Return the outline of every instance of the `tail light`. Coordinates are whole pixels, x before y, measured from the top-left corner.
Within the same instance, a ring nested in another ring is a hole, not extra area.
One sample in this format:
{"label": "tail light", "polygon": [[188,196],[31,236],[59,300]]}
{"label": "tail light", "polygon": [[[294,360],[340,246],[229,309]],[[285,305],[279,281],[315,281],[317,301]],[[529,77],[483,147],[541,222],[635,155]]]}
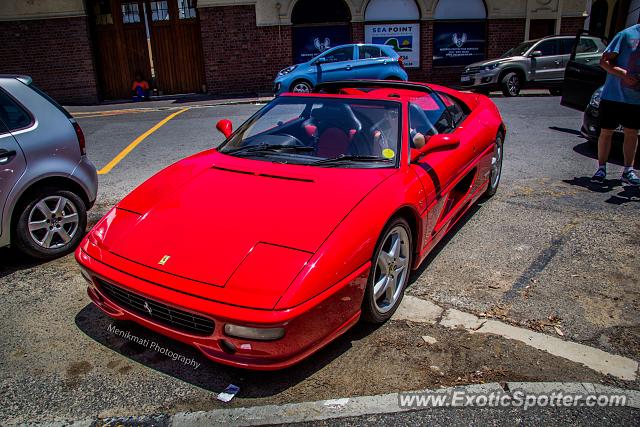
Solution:
{"label": "tail light", "polygon": [[84,135],[82,130],[78,123],[74,120],[72,122],[78,140],[80,151],[82,155],[86,155],[86,144]]}
{"label": "tail light", "polygon": [[398,57],[398,62],[402,69],[405,69],[404,61],[402,57]]}

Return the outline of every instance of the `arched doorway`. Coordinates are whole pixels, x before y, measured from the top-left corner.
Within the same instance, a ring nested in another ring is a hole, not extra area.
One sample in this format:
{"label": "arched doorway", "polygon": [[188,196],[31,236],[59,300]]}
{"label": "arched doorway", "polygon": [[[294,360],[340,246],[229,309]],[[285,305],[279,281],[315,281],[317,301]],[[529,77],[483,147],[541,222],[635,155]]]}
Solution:
{"label": "arched doorway", "polygon": [[325,0],[321,2],[314,0],[298,0],[293,8],[291,20],[293,25],[292,31],[293,57],[295,63],[306,62],[329,48],[351,42],[351,13],[347,4],[342,0]]}
{"label": "arched doorway", "polygon": [[406,68],[419,68],[421,63],[420,52],[420,11],[415,0],[370,0],[365,11],[365,42],[368,43],[392,45],[401,57]]}
{"label": "arched doorway", "polygon": [[598,0],[594,2],[591,8],[589,27],[589,33],[596,36],[600,37],[604,37],[606,29],[606,25],[608,14],[608,2],[605,0]]}
{"label": "arched doorway", "polygon": [[434,67],[443,66],[461,66],[486,59],[486,55],[487,13],[486,5],[483,0],[439,0],[434,10],[433,63]]}

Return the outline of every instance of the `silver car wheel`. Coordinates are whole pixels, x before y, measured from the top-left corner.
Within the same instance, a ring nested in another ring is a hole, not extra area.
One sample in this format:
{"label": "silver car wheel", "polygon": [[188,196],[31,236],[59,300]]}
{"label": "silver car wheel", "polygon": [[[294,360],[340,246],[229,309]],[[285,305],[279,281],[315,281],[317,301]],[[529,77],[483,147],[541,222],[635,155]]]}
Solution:
{"label": "silver car wheel", "polygon": [[297,82],[293,87],[293,88],[292,92],[297,93],[309,93],[311,92],[311,88],[308,83],[302,82]]}
{"label": "silver car wheel", "polygon": [[77,206],[67,198],[60,196],[50,196],[42,199],[35,204],[29,213],[28,222],[28,229],[31,237],[38,245],[47,249],[55,249],[60,248],[68,244],[73,238],[78,231],[79,218]]}
{"label": "silver car wheel", "polygon": [[518,76],[514,74],[514,75],[509,78],[507,82],[508,89],[510,94],[513,96],[517,96],[519,92],[519,87],[520,85]]}
{"label": "silver car wheel", "polygon": [[498,136],[494,150],[491,167],[491,188],[494,189],[496,188],[499,182],[501,174],[502,164],[502,140],[501,136]]}
{"label": "silver car wheel", "polygon": [[377,310],[383,314],[393,309],[400,296],[402,295],[403,289],[409,270],[410,251],[409,238],[408,234],[404,227],[400,226],[396,226],[389,231],[385,239],[378,256],[374,273],[373,288],[374,299]]}

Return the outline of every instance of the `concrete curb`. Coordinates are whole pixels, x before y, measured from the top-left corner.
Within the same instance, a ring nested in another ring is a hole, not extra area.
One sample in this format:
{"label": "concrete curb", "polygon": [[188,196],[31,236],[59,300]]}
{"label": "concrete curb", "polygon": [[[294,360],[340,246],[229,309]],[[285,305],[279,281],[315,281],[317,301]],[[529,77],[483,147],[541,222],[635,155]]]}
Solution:
{"label": "concrete curb", "polygon": [[[389,414],[420,410],[427,410],[432,407],[399,407],[399,393],[392,393],[381,395],[356,397],[277,405],[232,408],[195,412],[183,412],[172,415],[158,415],[87,419],[68,422],[60,421],[38,424],[42,426],[68,426],[81,427],[94,425],[111,426],[121,425],[198,427],[203,426],[255,426],[275,424],[304,422],[379,414]],[[529,394],[543,395],[561,392],[574,395],[623,395],[627,397],[626,407],[640,409],[640,391],[622,389],[598,384],[584,383],[542,382],[541,383],[509,382],[502,386],[497,383],[478,384],[430,390],[423,390],[405,393],[419,394],[423,393],[436,394],[450,394],[456,392],[462,392],[468,394],[508,394],[512,396],[514,392],[519,391]]]}

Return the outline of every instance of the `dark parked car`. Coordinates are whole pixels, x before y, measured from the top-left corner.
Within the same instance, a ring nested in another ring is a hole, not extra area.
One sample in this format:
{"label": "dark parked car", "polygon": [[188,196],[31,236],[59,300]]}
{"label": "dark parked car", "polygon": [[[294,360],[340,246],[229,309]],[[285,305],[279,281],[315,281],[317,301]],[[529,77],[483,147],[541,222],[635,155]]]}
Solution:
{"label": "dark parked car", "polygon": [[[596,145],[600,133],[599,122],[599,107],[601,98],[602,88],[606,78],[606,71],[599,66],[599,58],[589,57],[588,61],[580,54],[578,49],[585,37],[592,37],[580,34],[575,37],[570,58],[567,64],[562,92],[561,105],[584,112],[581,133],[592,145]],[[614,141],[623,140],[622,128],[618,127],[614,134]],[[602,51],[599,56],[602,57]]]}

